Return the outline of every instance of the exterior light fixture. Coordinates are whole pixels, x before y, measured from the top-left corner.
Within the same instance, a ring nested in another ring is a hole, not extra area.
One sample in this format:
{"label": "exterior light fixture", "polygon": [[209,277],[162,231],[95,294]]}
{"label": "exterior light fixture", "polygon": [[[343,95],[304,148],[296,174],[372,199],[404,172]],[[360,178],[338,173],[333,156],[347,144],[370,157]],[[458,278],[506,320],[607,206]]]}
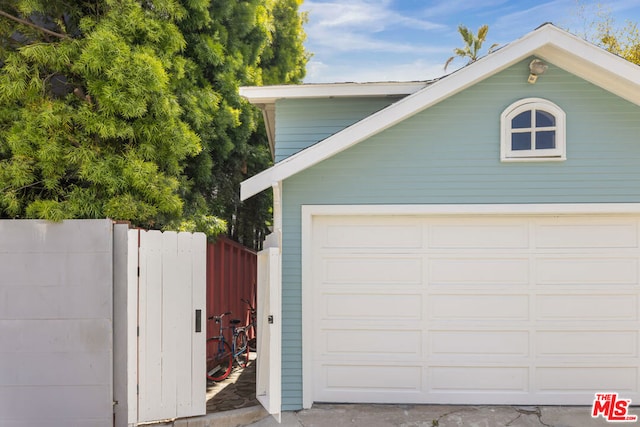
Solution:
{"label": "exterior light fixture", "polygon": [[530,73],[528,79],[528,83],[532,84],[536,83],[538,76],[543,74],[548,69],[548,65],[543,62],[542,60],[538,59],[533,59],[529,65]]}

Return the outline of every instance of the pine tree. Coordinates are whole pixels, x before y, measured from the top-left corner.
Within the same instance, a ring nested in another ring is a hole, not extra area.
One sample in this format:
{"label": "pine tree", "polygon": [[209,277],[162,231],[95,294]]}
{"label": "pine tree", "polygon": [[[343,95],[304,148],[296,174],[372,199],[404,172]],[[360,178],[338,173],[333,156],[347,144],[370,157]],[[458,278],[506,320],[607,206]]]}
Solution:
{"label": "pine tree", "polygon": [[263,193],[243,203],[239,199],[240,182],[271,165],[271,156],[260,112],[239,96],[238,89],[244,85],[278,84],[299,83],[304,76],[307,57],[302,44],[304,37],[302,26],[305,17],[298,13],[299,0],[278,0],[214,1],[210,3],[204,0],[187,7],[189,17],[178,24],[187,41],[185,54],[191,65],[190,84],[203,88],[197,98],[187,99],[181,96],[185,111],[185,119],[201,137],[203,150],[187,167],[189,183],[185,197],[190,215],[203,219],[208,212],[225,220],[228,235],[250,247],[259,248],[271,218],[271,196]]}
{"label": "pine tree", "polygon": [[88,1],[81,2],[17,0],[3,3],[0,63],[0,215],[5,218],[41,218],[53,220],[108,217],[149,226],[181,216],[183,202],[177,193],[185,159],[198,153],[201,148],[199,138],[181,118],[182,109],[172,89],[173,82],[185,77],[185,61],[180,54],[186,43],[175,23],[184,16],[185,10],[176,1],[140,2],[129,0]]}
{"label": "pine tree", "polygon": [[61,0],[0,0],[0,218],[41,218],[53,220],[109,217],[147,227],[205,231],[211,237],[226,229],[233,238],[258,248],[270,219],[270,197],[263,194],[244,203],[239,202],[239,182],[269,166],[271,157],[258,110],[238,96],[238,86],[301,82],[307,57],[302,45],[304,16],[298,13],[299,0],[99,0],[70,2]]}

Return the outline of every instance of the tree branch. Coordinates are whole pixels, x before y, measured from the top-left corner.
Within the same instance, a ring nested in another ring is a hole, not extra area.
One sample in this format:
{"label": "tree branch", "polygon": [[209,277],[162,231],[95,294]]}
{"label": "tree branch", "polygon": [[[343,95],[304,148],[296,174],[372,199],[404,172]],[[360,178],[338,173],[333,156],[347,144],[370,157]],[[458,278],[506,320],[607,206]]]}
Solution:
{"label": "tree branch", "polygon": [[14,191],[14,192],[18,191],[31,187],[33,187],[44,182],[43,180],[39,180],[41,181],[34,182],[15,189],[11,189],[11,186],[8,186],[0,190],[0,192]]}
{"label": "tree branch", "polygon": [[70,39],[70,37],[64,34],[58,33],[47,29],[28,21],[14,16],[4,11],[0,10],[0,16],[3,16],[9,19],[24,25],[29,26],[47,34],[53,36],[63,39]]}

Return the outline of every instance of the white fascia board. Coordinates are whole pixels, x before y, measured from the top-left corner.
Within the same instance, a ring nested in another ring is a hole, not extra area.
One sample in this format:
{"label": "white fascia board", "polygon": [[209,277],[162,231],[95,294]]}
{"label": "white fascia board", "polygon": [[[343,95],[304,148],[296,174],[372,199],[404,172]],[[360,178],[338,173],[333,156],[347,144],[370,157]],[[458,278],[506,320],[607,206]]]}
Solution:
{"label": "white fascia board", "polygon": [[267,104],[262,109],[262,113],[268,140],[272,160],[275,160],[275,104]]}
{"label": "white fascia board", "polygon": [[[545,25],[493,53],[446,77],[433,83],[314,145],[284,160],[270,168],[242,182],[241,187],[241,199],[244,200],[271,186],[273,182],[279,182],[344,150],[467,88],[531,55],[546,54],[557,59],[565,57],[564,64],[571,73],[573,68],[585,69],[582,74],[590,74],[590,81],[598,81],[613,87],[616,79],[608,78],[604,72],[604,68],[593,62],[595,57],[605,65],[613,67],[616,76],[619,68],[623,71],[627,83],[628,89],[635,93],[640,90],[640,69],[632,64],[595,46],[551,25]],[[584,64],[591,66],[586,71]],[[594,76],[600,72],[601,78]]]}
{"label": "white fascia board", "polygon": [[284,85],[245,87],[240,87],[239,91],[240,95],[247,99],[250,103],[258,105],[263,104],[272,104],[279,99],[298,99],[313,98],[346,97],[391,96],[401,96],[411,94],[427,86],[429,82],[423,81],[418,82],[392,82],[370,83],[344,83],[322,84]]}
{"label": "white fascia board", "polygon": [[581,62],[591,65],[594,74],[600,73],[600,70],[605,70],[619,77],[639,85],[640,83],[640,66],[635,64],[605,50],[574,35],[559,29],[550,25],[548,31],[555,34],[550,40],[553,46],[557,48],[557,54],[553,56],[556,62],[562,62],[570,66],[577,62]]}
{"label": "white fascia board", "polygon": [[[640,66],[637,65],[573,35],[551,26],[548,31],[556,33],[553,42],[539,48],[534,54],[571,73],[635,104],[640,106]],[[545,79],[543,74],[540,79]]]}
{"label": "white fascia board", "polygon": [[302,205],[301,210],[303,219],[318,216],[336,215],[345,216],[380,215],[424,216],[481,215],[575,215],[640,215],[640,203],[544,203],[542,204],[458,204],[426,205],[422,204],[406,205]]}

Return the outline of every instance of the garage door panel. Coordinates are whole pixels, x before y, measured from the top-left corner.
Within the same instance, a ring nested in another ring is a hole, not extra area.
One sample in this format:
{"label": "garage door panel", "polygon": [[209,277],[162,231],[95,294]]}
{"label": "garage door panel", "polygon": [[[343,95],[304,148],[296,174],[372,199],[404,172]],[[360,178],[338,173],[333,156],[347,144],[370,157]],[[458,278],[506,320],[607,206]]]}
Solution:
{"label": "garage door panel", "polygon": [[552,321],[571,321],[587,319],[594,322],[613,321],[633,321],[638,320],[638,306],[637,295],[631,294],[610,295],[606,294],[565,294],[561,295],[553,294],[539,294],[536,299],[536,314],[538,319]]}
{"label": "garage door panel", "polygon": [[377,330],[326,330],[322,333],[326,338],[326,344],[323,350],[329,358],[337,355],[343,357],[349,355],[355,355],[362,358],[385,358],[412,357],[416,358],[421,356],[421,338],[422,330],[379,329]]}
{"label": "garage door panel", "polygon": [[536,225],[536,247],[541,248],[579,248],[583,249],[596,248],[608,249],[615,248],[638,248],[638,226],[637,221],[626,221],[620,225],[619,221],[601,222],[594,221],[577,224],[565,220],[548,225],[544,223]]}
{"label": "garage door panel", "polygon": [[493,392],[526,392],[529,388],[529,368],[524,366],[508,367],[482,366],[446,366],[440,367],[436,366],[429,369],[429,389],[434,392],[476,392],[480,393]]}
{"label": "garage door panel", "polygon": [[522,220],[512,224],[505,224],[494,220],[492,223],[460,224],[437,224],[429,227],[429,234],[428,247],[438,249],[438,248],[447,249],[485,249],[489,248],[494,249],[504,249],[529,248],[529,227],[527,223]]}
{"label": "garage door panel", "polygon": [[498,284],[525,285],[529,283],[529,258],[513,258],[504,255],[494,258],[469,258],[463,257],[449,258],[429,257],[429,283],[433,285],[460,284],[477,286]]}
{"label": "garage door panel", "polygon": [[422,317],[422,301],[423,299],[421,294],[339,294],[324,294],[322,297],[322,304],[320,307],[320,316],[325,319],[368,319],[372,320],[419,319]]}
{"label": "garage door panel", "polygon": [[492,357],[501,356],[519,356],[521,357],[529,355],[529,331],[507,331],[503,330],[493,331],[467,330],[469,331],[433,331],[429,332],[430,352],[430,357],[457,357],[461,356],[466,357],[488,356]]}
{"label": "garage door panel", "polygon": [[430,295],[429,304],[429,316],[431,320],[523,320],[529,320],[529,295],[506,295],[464,294],[436,295]]}
{"label": "garage door panel", "polygon": [[422,285],[422,257],[351,257],[345,256],[338,258],[325,258],[323,272],[323,284],[347,284],[351,285],[358,284],[366,285],[377,284],[407,285]]}
{"label": "garage door panel", "polygon": [[326,227],[324,232],[320,238],[323,239],[322,245],[326,248],[350,248],[355,249],[359,248],[376,249],[410,249],[422,247],[422,240],[421,227],[419,224],[411,225],[398,225],[379,223],[369,225],[353,224],[330,225]]}
{"label": "garage door panel", "polygon": [[322,370],[326,379],[326,389],[350,389],[354,390],[359,389],[365,391],[369,390],[406,391],[420,391],[422,387],[422,367],[418,365],[413,366],[409,365],[404,366],[389,364],[372,364],[368,365],[326,365],[322,366]]}
{"label": "garage door panel", "polygon": [[559,357],[584,358],[592,356],[607,357],[625,356],[630,357],[636,357],[638,352],[638,331],[582,331],[560,330],[558,331],[538,331],[536,335],[536,355],[543,357]]}
{"label": "garage door panel", "polygon": [[590,366],[588,367],[540,367],[536,369],[536,376],[537,391],[542,392],[559,392],[566,393],[570,392],[612,390],[620,393],[629,392],[638,392],[637,367],[621,367],[613,368],[609,366]]}
{"label": "garage door panel", "polygon": [[537,283],[541,285],[561,285],[568,284],[583,285],[587,284],[598,285],[638,285],[638,257],[620,257],[616,258],[594,257],[583,257],[579,258],[571,256],[572,257],[558,257],[548,258],[542,257],[538,259],[536,265]]}

